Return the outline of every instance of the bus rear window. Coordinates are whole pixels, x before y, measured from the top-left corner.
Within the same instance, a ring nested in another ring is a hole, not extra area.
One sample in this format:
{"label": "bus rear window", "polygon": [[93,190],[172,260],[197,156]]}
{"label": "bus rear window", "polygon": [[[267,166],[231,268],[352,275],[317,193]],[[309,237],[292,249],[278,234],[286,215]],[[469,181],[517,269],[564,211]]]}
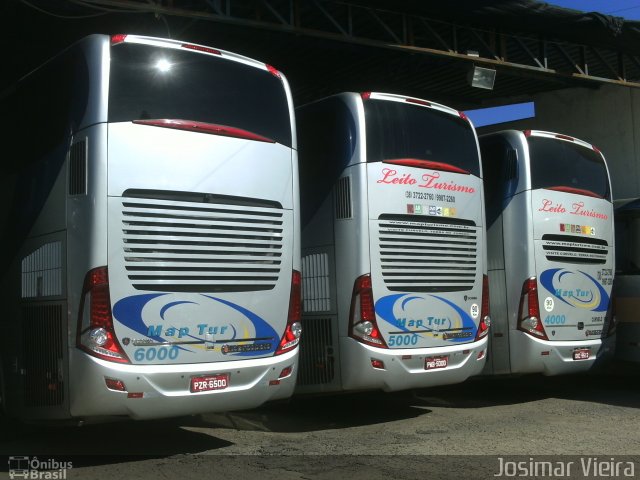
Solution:
{"label": "bus rear window", "polygon": [[145,45],[124,43],[111,48],[109,107],[108,122],[119,122],[154,119],[179,119],[227,126],[247,131],[273,140],[287,146],[292,146],[290,118],[286,94],[281,80],[267,71],[234,61],[190,51],[161,48]]}
{"label": "bus rear window", "polygon": [[531,169],[531,189],[547,188],[579,192],[583,191],[598,197],[610,200],[609,181],[605,164],[601,155],[588,147],[574,143],[552,138],[532,136],[528,138]]}
{"label": "bus rear window", "polygon": [[470,124],[462,118],[433,109],[407,103],[379,100],[368,100],[364,103],[366,123],[367,145],[367,162],[376,162],[393,159],[409,158],[444,164],[479,176],[479,159],[475,136]]}

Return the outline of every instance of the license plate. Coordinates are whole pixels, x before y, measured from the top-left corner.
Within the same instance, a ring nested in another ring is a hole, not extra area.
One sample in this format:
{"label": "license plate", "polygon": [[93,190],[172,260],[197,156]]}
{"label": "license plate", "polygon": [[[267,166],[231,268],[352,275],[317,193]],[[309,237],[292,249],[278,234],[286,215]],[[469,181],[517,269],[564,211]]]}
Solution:
{"label": "license plate", "polygon": [[195,393],[216,390],[226,389],[229,384],[229,374],[225,373],[223,374],[199,376],[191,378],[191,393]]}
{"label": "license plate", "polygon": [[589,359],[590,355],[590,350],[588,349],[578,349],[573,351],[573,360],[584,360]]}
{"label": "license plate", "polygon": [[425,370],[444,368],[448,366],[448,356],[440,356],[438,357],[427,357],[425,360]]}

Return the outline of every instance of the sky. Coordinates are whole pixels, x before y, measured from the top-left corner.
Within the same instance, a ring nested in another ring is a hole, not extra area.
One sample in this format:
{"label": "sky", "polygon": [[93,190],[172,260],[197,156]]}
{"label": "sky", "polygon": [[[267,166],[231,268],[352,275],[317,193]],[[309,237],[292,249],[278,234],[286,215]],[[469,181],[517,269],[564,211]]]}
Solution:
{"label": "sky", "polygon": [[[556,6],[587,12],[597,12],[609,15],[622,17],[628,20],[640,20],[640,0],[554,0],[545,2]],[[533,117],[535,114],[535,107],[533,103],[521,103],[513,105],[476,110],[471,110],[465,112],[471,119],[476,127]]]}
{"label": "sky", "polygon": [[631,20],[640,20],[640,0],[557,0],[553,1],[546,1],[547,4],[588,12],[597,12],[610,15],[622,17]]}

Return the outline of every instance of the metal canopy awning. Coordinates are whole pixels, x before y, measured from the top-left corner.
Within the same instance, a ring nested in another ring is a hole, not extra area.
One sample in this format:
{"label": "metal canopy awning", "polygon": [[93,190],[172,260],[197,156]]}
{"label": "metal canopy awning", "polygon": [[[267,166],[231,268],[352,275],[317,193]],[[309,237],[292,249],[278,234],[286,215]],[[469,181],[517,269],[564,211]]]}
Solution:
{"label": "metal canopy awning", "polygon": [[[238,52],[272,64],[284,72],[290,82],[296,103],[300,104],[334,92],[348,90],[376,90],[407,94],[442,102],[461,109],[473,108],[526,100],[536,93],[570,87],[597,88],[605,83],[635,88],[640,87],[640,31],[637,22],[553,7],[533,0],[502,1],[450,0],[439,2],[396,1],[282,0],[30,0],[26,2],[11,0],[2,9],[3,31],[15,48],[14,58],[8,60],[16,75],[3,78],[3,87],[79,37],[92,33],[135,33],[177,38]],[[473,64],[497,70],[494,89],[487,90],[470,87],[467,76]]]}

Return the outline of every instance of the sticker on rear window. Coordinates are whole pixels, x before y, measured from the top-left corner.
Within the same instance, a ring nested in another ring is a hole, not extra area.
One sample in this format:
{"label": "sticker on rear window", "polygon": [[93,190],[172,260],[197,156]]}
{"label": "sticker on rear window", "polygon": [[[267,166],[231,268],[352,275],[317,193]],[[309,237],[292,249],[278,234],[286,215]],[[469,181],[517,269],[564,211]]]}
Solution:
{"label": "sticker on rear window", "polygon": [[554,301],[552,297],[546,297],[544,301],[544,307],[547,312],[549,312],[553,311],[554,307]]}

